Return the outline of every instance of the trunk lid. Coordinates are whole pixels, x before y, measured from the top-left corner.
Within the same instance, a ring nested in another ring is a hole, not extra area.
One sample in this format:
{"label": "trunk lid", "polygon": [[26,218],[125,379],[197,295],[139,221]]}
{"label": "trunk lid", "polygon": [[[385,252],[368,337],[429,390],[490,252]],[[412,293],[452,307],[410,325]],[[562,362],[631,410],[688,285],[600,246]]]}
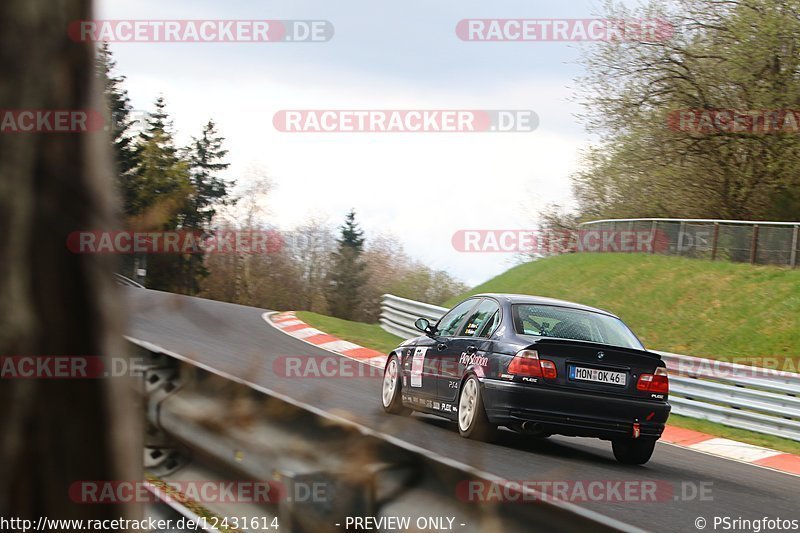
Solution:
{"label": "trunk lid", "polygon": [[528,348],[537,351],[540,360],[554,361],[558,374],[556,379],[540,380],[548,386],[561,387],[572,390],[584,390],[588,392],[603,392],[611,395],[645,399],[665,400],[667,395],[654,395],[647,391],[637,390],[637,381],[642,374],[653,374],[657,368],[665,366],[658,354],[631,348],[626,348],[575,340],[540,338]]}

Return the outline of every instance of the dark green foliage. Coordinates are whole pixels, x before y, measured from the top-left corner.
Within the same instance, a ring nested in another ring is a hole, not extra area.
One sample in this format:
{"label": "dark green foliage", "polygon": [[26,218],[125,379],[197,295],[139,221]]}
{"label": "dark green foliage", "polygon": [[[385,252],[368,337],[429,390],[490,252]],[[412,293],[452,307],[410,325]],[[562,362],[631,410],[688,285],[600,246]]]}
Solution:
{"label": "dark green foliage", "polygon": [[348,320],[354,319],[359,312],[360,292],[366,280],[365,271],[365,265],[362,259],[364,240],[363,232],[355,220],[355,211],[351,210],[346,217],[344,225],[340,227],[340,237],[337,241],[338,247],[332,257],[332,265],[328,282],[327,300],[331,314],[336,317]]}

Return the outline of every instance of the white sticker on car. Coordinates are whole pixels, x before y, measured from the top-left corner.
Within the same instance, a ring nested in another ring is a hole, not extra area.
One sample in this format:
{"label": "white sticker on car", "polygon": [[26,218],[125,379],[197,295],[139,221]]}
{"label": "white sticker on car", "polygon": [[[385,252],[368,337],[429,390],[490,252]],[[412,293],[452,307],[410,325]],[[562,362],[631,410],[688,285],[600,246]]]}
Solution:
{"label": "white sticker on car", "polygon": [[411,375],[411,387],[422,387],[422,376],[425,356],[428,349],[427,347],[416,347],[412,360]]}

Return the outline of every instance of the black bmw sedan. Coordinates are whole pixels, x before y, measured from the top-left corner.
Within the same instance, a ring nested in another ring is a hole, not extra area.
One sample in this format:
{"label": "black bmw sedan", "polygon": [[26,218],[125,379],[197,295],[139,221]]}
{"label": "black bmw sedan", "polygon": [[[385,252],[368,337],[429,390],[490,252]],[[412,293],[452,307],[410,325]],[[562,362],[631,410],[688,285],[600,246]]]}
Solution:
{"label": "black bmw sedan", "polygon": [[554,434],[599,438],[611,441],[614,454],[618,461],[628,464],[643,464],[649,460],[669,414],[667,370],[659,355],[647,351],[630,329],[616,316],[606,311],[566,301],[523,295],[501,294],[481,294],[457,304],[434,325],[422,317],[414,324],[424,335],[406,340],[388,355],[382,386],[382,405],[388,413],[405,414],[417,411],[439,415],[455,421],[463,437],[490,441],[500,425],[538,438]]}

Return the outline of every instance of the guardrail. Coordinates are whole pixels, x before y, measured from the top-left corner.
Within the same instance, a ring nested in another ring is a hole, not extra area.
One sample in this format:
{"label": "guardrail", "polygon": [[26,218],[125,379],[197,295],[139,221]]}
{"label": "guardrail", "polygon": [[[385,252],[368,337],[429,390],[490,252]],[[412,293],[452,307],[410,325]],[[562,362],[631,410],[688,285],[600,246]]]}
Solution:
{"label": "guardrail", "polygon": [[114,273],[114,278],[117,283],[122,286],[126,286],[138,288],[145,288],[143,285],[137,282],[118,273]]}
{"label": "guardrail", "polygon": [[[711,421],[738,428],[800,441],[800,374],[756,367],[653,350],[649,350],[662,356],[670,373],[670,401],[676,414]],[[380,325],[385,331],[404,338],[411,338],[421,334],[413,325],[416,318],[425,317],[435,323],[446,312],[446,308],[385,294],[382,299]]]}
{"label": "guardrail", "polygon": [[800,222],[743,221],[739,220],[706,219],[635,218],[631,219],[611,219],[592,221],[581,224],[580,228],[612,233],[629,231],[649,233],[651,237],[649,251],[653,253],[701,258],[713,260],[724,259],[736,262],[748,262],[752,264],[770,264],[797,267],[800,242]]}
{"label": "guardrail", "polygon": [[[227,482],[269,482],[268,502],[223,505],[198,502],[185,505],[221,517],[236,517],[237,522],[260,525],[237,530],[244,531],[264,530],[330,532],[345,530],[347,517],[458,517],[458,530],[467,533],[494,530],[512,533],[530,531],[530,523],[547,530],[642,531],[634,527],[576,505],[547,497],[524,485],[508,485],[505,480],[425,450],[337,415],[200,363],[143,340],[127,337],[144,362],[140,365],[148,424],[145,455],[145,469],[168,485],[185,480],[223,480]],[[473,481],[511,495],[501,501],[473,501],[463,499],[463,487]],[[262,527],[265,519],[272,527]]]}

